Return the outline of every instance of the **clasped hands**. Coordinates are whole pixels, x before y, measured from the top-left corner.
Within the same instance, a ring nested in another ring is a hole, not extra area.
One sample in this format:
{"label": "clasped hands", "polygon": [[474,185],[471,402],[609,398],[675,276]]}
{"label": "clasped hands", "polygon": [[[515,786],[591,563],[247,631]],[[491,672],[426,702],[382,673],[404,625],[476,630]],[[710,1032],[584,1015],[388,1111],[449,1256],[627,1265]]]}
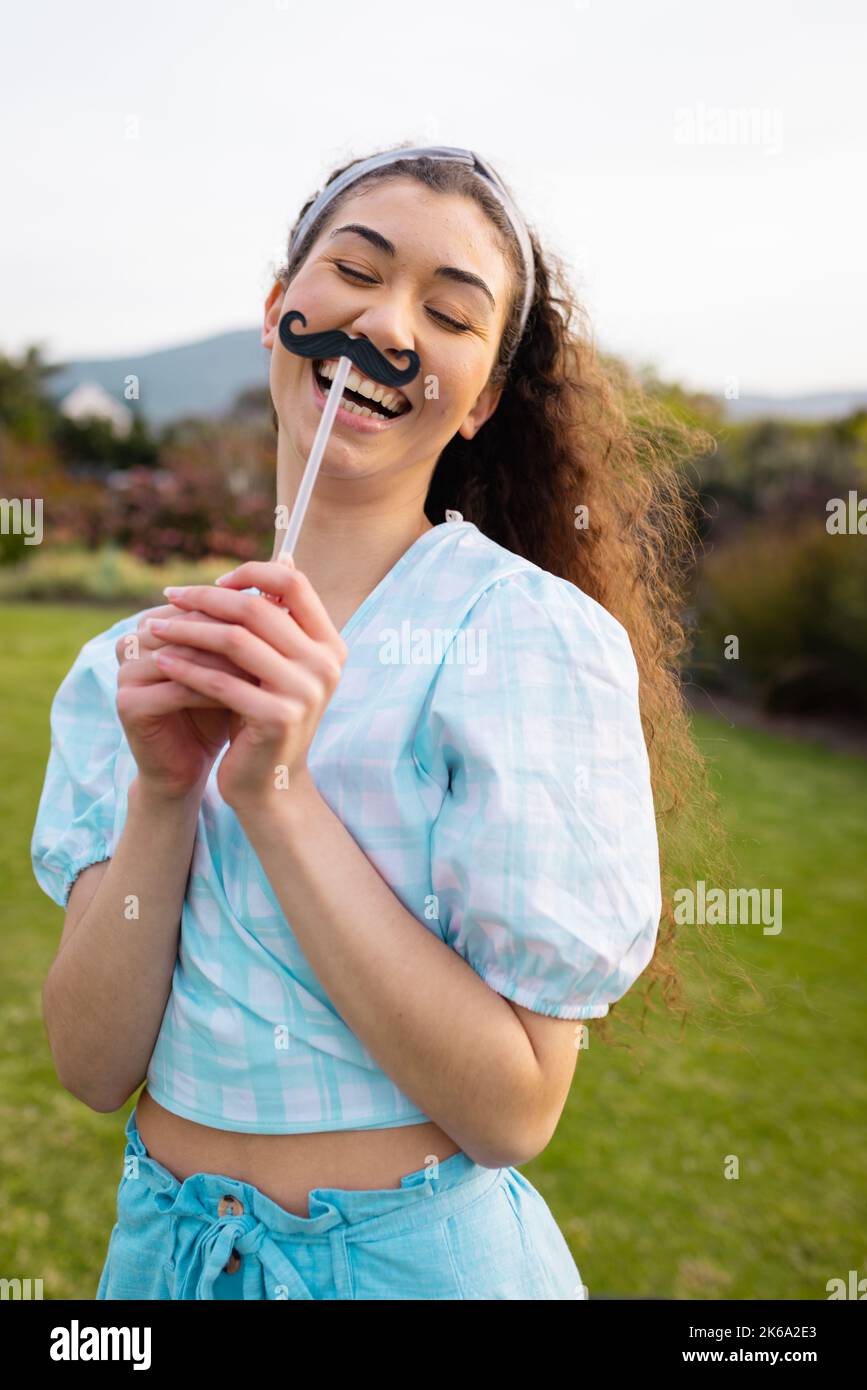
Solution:
{"label": "clasped hands", "polygon": [[[226,730],[230,745],[216,774],[221,797],[238,812],[265,810],[306,769],[308,750],[325,709],[341,677],[348,650],[309,579],[289,561],[245,562],[212,584],[165,588],[169,606],[141,619],[139,630],[143,643],[154,650],[153,660],[168,679],[190,690],[193,709],[223,709],[229,713]],[[237,592],[253,586],[262,589],[262,595]]]}

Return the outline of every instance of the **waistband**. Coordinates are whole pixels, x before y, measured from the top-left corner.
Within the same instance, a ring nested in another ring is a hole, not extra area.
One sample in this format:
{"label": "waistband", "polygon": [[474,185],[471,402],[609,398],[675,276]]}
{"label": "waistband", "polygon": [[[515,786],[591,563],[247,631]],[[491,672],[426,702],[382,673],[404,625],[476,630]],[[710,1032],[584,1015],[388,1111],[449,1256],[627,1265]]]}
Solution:
{"label": "waistband", "polygon": [[293,1264],[271,1237],[277,1236],[297,1241],[352,1243],[400,1235],[455,1214],[502,1181],[509,1169],[482,1167],[461,1150],[443,1161],[402,1176],[399,1188],[365,1189],[314,1188],[308,1193],[309,1217],[288,1212],[250,1183],[221,1174],[199,1172],[180,1181],[149,1154],[138,1131],[134,1108],[126,1122],[125,1175],[130,1172],[129,1160],[134,1157],[136,1180],[145,1183],[156,1209],[167,1214],[198,1218],[202,1227],[193,1236],[189,1250],[175,1249],[176,1264],[182,1260],[188,1272],[182,1297],[212,1298],[214,1281],[233,1255],[256,1255],[272,1280],[289,1288],[291,1298],[312,1298]]}

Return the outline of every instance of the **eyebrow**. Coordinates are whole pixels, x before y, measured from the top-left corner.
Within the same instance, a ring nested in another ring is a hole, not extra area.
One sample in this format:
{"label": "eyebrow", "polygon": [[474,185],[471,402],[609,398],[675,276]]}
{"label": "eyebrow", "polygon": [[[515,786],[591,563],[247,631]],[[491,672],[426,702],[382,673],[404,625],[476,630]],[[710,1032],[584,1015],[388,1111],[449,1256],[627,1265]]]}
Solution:
{"label": "eyebrow", "polygon": [[[329,240],[343,233],[351,233],[359,235],[393,258],[397,254],[394,244],[378,231],[363,224],[353,223],[338,227],[330,233]],[[452,266],[440,266],[435,269],[434,274],[446,278],[477,288],[485,294],[496,312],[496,303],[493,295],[488,286],[481,277],[471,272]]]}

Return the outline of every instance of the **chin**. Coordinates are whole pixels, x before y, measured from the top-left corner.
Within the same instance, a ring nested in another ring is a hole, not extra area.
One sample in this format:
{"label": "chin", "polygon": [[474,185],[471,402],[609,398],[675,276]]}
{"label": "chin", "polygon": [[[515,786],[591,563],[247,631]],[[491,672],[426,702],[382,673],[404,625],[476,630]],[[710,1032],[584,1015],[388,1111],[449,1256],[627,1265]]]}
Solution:
{"label": "chin", "polygon": [[[364,459],[351,442],[336,438],[332,430],[318,473],[318,478],[347,478],[365,476],[377,471],[377,467],[369,458]],[[287,433],[294,456],[300,460],[302,469],[308,460],[315,438],[315,428],[298,427],[297,422],[295,428]]]}

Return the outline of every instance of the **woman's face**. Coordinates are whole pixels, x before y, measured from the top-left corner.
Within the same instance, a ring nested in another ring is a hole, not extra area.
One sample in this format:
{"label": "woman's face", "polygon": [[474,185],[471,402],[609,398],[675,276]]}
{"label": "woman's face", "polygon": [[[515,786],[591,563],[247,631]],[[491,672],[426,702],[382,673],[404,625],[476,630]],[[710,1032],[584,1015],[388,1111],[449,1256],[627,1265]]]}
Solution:
{"label": "woman's face", "polygon": [[[401,178],[372,186],[344,202],[311,248],[287,290],[276,284],[266,303],[263,344],[271,349],[270,388],[281,431],[293,453],[304,462],[309,454],[325,401],[316,382],[322,363],[286,351],[277,334],[278,322],[289,309],[302,310],[307,325],[294,324],[299,333],[339,328],[351,336],[365,336],[400,370],[408,363],[396,350],[410,348],[420,355],[420,372],[394,397],[387,394],[379,404],[398,412],[388,420],[338,412],[322,464],[322,473],[334,476],[364,476],[411,468],[429,476],[443,448],[456,433],[470,439],[495,409],[502,389],[485,388],[497,354],[507,308],[508,267],[495,241],[497,233],[477,204],[467,197],[430,191],[413,178]],[[474,280],[437,272],[439,267],[451,267]],[[367,409],[377,409],[377,403],[368,399]],[[346,230],[351,224],[368,232]]]}

